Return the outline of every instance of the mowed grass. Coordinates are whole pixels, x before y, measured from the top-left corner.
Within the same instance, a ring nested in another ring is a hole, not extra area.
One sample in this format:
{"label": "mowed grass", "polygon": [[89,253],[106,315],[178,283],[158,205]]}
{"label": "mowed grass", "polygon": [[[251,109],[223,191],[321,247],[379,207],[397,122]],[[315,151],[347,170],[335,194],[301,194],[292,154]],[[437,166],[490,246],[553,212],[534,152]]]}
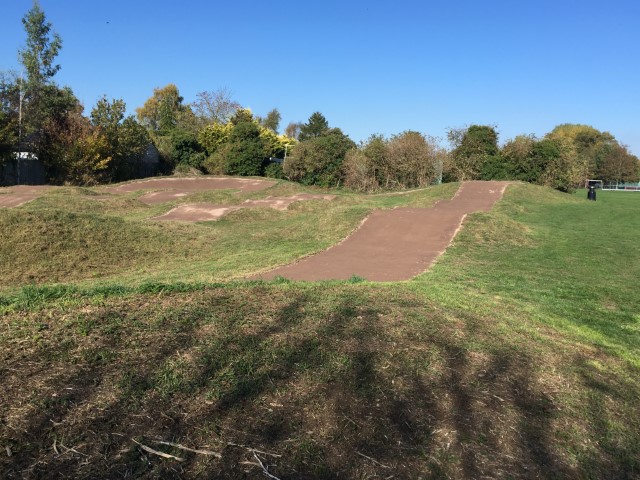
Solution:
{"label": "mowed grass", "polygon": [[[409,282],[382,284],[359,282],[292,283],[287,281],[202,283],[184,273],[149,275],[145,281],[96,282],[15,289],[0,297],[0,373],[4,381],[0,396],[0,443],[11,455],[0,455],[0,476],[11,478],[267,478],[265,471],[277,478],[638,478],[640,471],[639,295],[635,287],[640,258],[636,243],[640,196],[600,192],[596,203],[538,187],[516,184],[491,212],[471,215],[453,245],[430,271]],[[375,206],[425,202],[445,194],[434,191],[372,198],[345,194],[333,207],[362,213]],[[219,250],[233,256],[231,238],[250,234],[250,221],[267,222],[259,216],[272,212],[251,212],[250,218],[188,227],[228,231],[230,245]],[[299,204],[304,216],[317,220],[314,204]],[[245,264],[243,259],[227,259],[229,269]],[[99,216],[118,219],[115,209]]]}

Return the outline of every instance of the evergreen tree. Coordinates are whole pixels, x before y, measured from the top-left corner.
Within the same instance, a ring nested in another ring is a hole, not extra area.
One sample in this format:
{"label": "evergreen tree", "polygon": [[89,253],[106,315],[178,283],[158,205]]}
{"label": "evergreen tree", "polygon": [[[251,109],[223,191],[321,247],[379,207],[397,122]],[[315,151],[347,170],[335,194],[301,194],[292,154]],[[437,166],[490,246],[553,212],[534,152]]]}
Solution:
{"label": "evergreen tree", "polygon": [[315,112],[310,117],[307,123],[301,126],[298,140],[302,142],[309,139],[324,136],[329,132],[329,124],[325,117],[319,112]]}
{"label": "evergreen tree", "polygon": [[47,86],[51,86],[53,77],[60,69],[60,65],[55,64],[55,60],[62,46],[62,41],[59,35],[52,31],[52,24],[46,21],[46,17],[38,2],[34,1],[33,6],[22,19],[27,36],[26,47],[19,51],[19,58],[24,67],[26,74],[26,82],[20,81],[20,88],[24,103],[20,123],[26,127],[22,130],[28,134],[37,131],[41,130],[46,119],[46,113],[43,108],[47,102]]}

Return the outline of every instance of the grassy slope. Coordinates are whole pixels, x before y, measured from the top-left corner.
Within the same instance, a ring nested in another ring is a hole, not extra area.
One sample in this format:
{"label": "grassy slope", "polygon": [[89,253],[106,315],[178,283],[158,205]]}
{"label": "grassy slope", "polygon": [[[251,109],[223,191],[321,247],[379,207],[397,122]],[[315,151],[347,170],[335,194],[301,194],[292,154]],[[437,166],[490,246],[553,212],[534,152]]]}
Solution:
{"label": "grassy slope", "polygon": [[[324,249],[347,236],[374,207],[387,208],[404,205],[429,205],[441,198],[451,198],[457,187],[453,184],[405,195],[366,196],[343,194],[332,201],[297,202],[286,213],[266,208],[236,211],[218,221],[189,224],[150,221],[149,218],[169,210],[179,202],[148,207],[137,199],[143,192],[108,199],[94,200],[95,190],[66,188],[53,191],[19,209],[0,209],[0,291],[27,284],[81,282],[90,286],[98,281],[137,284],[147,281],[209,281],[224,280],[289,262],[304,255]],[[190,195],[178,203],[204,201],[219,204],[238,204],[247,199],[290,195],[301,190],[294,185],[283,182],[265,191],[238,195],[230,191],[215,191]]]}
{"label": "grassy slope", "polygon": [[[633,238],[638,230],[637,207],[640,197],[601,194],[595,204],[530,185],[513,186],[493,212],[471,216],[457,240],[431,271],[411,282],[395,284],[339,283],[235,283],[205,289],[176,284],[158,287],[96,289],[80,295],[73,289],[28,289],[1,301],[0,369],[5,389],[0,395],[0,442],[9,446],[14,456],[0,458],[0,472],[19,478],[64,472],[78,478],[135,476],[253,478],[262,475],[251,448],[279,456],[255,452],[278,478],[482,478],[634,478],[640,475],[639,295],[633,287],[640,260]],[[222,453],[221,459],[155,443],[158,438]],[[186,460],[181,463],[144,452],[132,439]],[[374,200],[351,197],[340,200],[361,213]]]}

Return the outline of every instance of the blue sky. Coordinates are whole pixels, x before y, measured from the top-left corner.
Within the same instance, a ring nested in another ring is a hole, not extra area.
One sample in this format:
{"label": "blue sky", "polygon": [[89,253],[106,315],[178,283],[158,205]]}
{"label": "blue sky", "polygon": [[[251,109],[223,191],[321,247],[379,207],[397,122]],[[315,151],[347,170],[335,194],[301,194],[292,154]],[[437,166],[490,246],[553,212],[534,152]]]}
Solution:
{"label": "blue sky", "polygon": [[[276,106],[282,114],[282,128],[290,121],[306,121],[313,111],[323,112],[331,126],[340,127],[357,142],[376,132],[388,135],[411,129],[443,138],[448,128],[476,124],[496,124],[502,142],[521,133],[542,136],[560,123],[584,123],[610,132],[640,156],[640,4],[637,0],[583,1],[404,1],[386,2],[344,1],[304,2],[120,0],[40,0],[47,17],[63,40],[57,83],[70,86],[88,111],[102,95],[125,100],[131,114],[152,94],[153,88],[175,82],[187,102],[194,100],[197,92],[228,87],[237,101],[261,115]],[[32,0],[10,0],[3,2],[0,24],[0,70],[19,69],[16,52],[26,41],[21,19],[31,6]]]}

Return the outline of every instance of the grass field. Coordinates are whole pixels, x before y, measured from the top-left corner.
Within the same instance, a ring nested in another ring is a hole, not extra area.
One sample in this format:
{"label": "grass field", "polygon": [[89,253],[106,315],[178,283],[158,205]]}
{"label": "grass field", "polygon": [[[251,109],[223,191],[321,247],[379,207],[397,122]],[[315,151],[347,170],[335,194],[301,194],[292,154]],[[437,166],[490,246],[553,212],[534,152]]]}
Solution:
{"label": "grass field", "polygon": [[[587,202],[583,191],[571,196],[536,186],[510,185],[503,200],[490,212],[470,215],[453,245],[428,272],[409,282],[378,284],[360,281],[311,283],[239,281],[243,274],[273,266],[324,248],[347,236],[372,208],[430,204],[453,195],[457,185],[446,185],[404,195],[362,196],[339,192],[336,201],[298,203],[288,213],[262,209],[235,212],[221,221],[192,225],[149,222],[145,219],[170,207],[142,205],[135,194],[106,201],[90,200],[93,190],[61,189],[17,210],[0,210],[0,376],[0,478],[246,478],[392,478],[640,478],[640,296],[638,292],[640,195],[598,191],[598,202]],[[203,200],[227,203],[300,191],[285,181],[270,190],[240,197],[226,192],[200,194]]]}

